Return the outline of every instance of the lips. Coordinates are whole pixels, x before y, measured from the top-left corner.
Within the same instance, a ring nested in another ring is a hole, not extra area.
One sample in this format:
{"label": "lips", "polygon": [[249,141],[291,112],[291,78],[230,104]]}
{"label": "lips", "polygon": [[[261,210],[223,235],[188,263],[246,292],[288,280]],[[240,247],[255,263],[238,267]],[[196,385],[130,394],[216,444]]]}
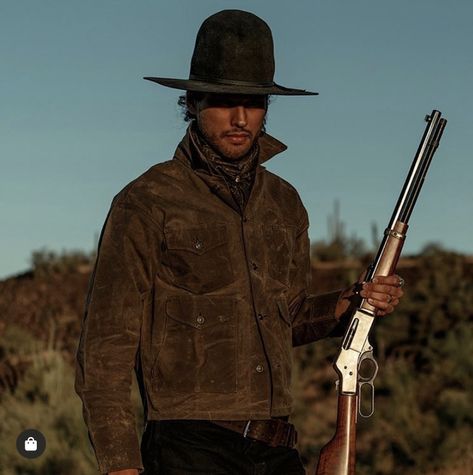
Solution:
{"label": "lips", "polygon": [[239,133],[235,134],[226,134],[226,138],[232,143],[237,144],[245,143],[244,142],[249,139],[249,134],[243,133]]}

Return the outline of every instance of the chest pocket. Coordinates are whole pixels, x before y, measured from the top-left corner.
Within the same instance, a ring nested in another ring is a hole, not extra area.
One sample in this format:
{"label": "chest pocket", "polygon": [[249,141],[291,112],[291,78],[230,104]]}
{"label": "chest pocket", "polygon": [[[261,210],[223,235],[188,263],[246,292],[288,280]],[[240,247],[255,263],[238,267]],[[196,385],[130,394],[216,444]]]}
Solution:
{"label": "chest pocket", "polygon": [[228,231],[225,223],[214,223],[210,224],[201,224],[190,226],[171,226],[164,228],[166,251],[163,257],[163,263],[167,268],[173,284],[193,293],[205,293],[214,291],[227,285],[234,281],[234,277],[228,240]]}
{"label": "chest pocket", "polygon": [[265,244],[265,249],[267,257],[268,274],[273,278],[286,285],[289,285],[290,268],[293,256],[295,240],[295,234],[296,230],[295,226],[275,224],[263,224],[262,228]]}

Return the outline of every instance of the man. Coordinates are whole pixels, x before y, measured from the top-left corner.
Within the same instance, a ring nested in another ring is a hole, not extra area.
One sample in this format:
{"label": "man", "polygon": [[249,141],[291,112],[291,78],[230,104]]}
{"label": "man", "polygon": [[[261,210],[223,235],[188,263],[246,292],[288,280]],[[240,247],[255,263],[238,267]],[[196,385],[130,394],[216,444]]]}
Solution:
{"label": "man", "polygon": [[[292,347],[343,333],[343,319],[358,291],[384,314],[392,312],[402,294],[400,277],[393,276],[323,295],[308,295],[310,267],[307,213],[294,187],[264,168],[263,163],[287,147],[263,131],[269,95],[309,95],[315,93],[282,87],[273,82],[274,64],[271,31],[264,21],[250,13],[227,9],[208,18],[198,32],[189,79],[145,78],[158,83],[187,91],[186,101],[191,123],[172,160],[157,164],[124,188],[114,199],[101,236],[96,264],[90,285],[77,360],[76,389],[84,404],[84,416],[101,472],[115,475],[156,474],[301,474],[305,472],[295,447],[296,433],[289,421],[292,401],[290,388]],[[140,449],[130,397],[132,370],[136,370],[147,422]]]}

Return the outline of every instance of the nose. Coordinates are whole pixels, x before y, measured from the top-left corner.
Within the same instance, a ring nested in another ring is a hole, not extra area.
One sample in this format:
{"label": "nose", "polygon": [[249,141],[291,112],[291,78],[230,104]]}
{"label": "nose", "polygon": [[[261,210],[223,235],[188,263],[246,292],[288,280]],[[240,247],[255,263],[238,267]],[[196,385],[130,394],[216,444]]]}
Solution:
{"label": "nose", "polygon": [[232,109],[234,109],[232,119],[232,125],[235,125],[240,128],[243,128],[247,126],[247,112],[245,107],[240,105],[241,106],[236,106]]}

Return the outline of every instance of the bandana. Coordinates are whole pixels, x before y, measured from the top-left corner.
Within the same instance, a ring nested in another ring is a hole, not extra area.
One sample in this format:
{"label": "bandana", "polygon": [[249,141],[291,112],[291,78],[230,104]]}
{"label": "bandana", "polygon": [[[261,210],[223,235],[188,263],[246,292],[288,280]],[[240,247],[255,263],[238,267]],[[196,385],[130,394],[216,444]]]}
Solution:
{"label": "bandana", "polygon": [[243,211],[248,200],[254,180],[256,169],[258,163],[259,147],[256,140],[249,152],[244,156],[240,158],[231,160],[223,158],[209,145],[201,133],[194,121],[190,128],[190,132],[191,144],[194,149],[192,155],[193,167],[204,171],[209,175],[222,178],[224,180],[240,210]]}

